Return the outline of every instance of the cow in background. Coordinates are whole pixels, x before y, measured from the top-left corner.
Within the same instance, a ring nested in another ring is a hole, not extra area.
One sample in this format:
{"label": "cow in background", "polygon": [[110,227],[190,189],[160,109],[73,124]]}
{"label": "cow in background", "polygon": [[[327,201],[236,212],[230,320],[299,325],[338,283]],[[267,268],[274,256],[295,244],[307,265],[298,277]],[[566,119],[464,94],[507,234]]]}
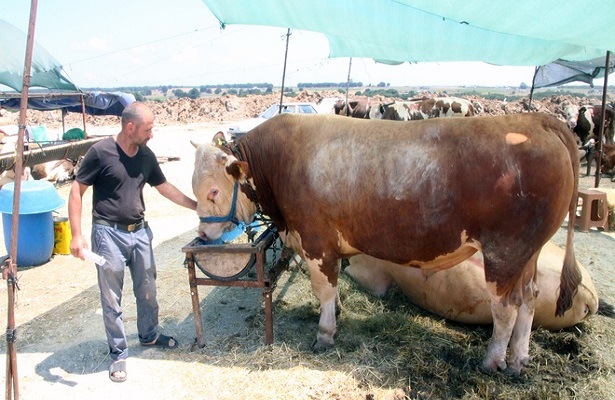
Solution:
{"label": "cow in background", "polygon": [[[592,137],[597,140],[599,133],[599,129],[601,121],[602,109],[602,105],[598,105],[594,106],[584,106],[580,107],[576,123],[573,130],[578,137],[582,145],[586,144],[588,140]],[[609,106],[606,106],[605,115],[605,129],[603,133],[603,141],[609,144],[614,144],[614,130],[615,110]]]}
{"label": "cow in background", "polygon": [[357,99],[349,100],[347,105],[345,100],[339,100],[334,104],[334,108],[335,114],[339,115],[348,116],[355,118],[369,118],[370,100],[369,98],[361,98]]}
{"label": "cow in background", "polygon": [[[10,169],[5,171],[0,174],[0,188],[6,184],[10,183],[15,181],[15,173],[14,169]],[[31,175],[31,171],[30,167],[25,167],[22,172],[22,181],[28,180],[32,179]]]}
{"label": "cow in background", "polygon": [[473,116],[475,112],[473,104],[468,100],[456,97],[437,97],[432,99],[426,99],[403,102],[396,102],[372,107],[369,115],[371,119],[376,119],[399,120],[404,121],[448,117],[466,117]]}
{"label": "cow in background", "polygon": [[[611,175],[611,180],[615,182],[615,144],[608,144],[604,143],[602,146],[601,170],[600,172],[604,175]],[[596,157],[598,157],[598,153],[596,153]]]}

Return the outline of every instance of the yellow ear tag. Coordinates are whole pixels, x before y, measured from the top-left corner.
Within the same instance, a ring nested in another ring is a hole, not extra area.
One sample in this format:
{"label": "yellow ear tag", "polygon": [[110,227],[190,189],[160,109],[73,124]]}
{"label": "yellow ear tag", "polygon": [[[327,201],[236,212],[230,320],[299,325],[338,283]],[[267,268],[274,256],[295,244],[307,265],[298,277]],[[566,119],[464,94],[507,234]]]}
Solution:
{"label": "yellow ear tag", "polygon": [[225,143],[224,142],[223,139],[219,138],[218,139],[218,145],[221,146]]}
{"label": "yellow ear tag", "polygon": [[239,173],[243,175],[244,173],[241,167],[239,165],[238,170],[239,168]]}

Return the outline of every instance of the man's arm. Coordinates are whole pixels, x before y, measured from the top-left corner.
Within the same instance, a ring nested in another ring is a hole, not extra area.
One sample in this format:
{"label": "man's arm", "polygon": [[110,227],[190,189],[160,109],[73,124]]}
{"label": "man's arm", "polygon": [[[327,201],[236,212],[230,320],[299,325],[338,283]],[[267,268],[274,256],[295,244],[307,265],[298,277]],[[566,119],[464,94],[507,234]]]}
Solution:
{"label": "man's arm", "polygon": [[188,197],[184,194],[172,184],[167,181],[155,187],[161,195],[172,201],[174,203],[192,210],[196,210],[197,205],[196,201]]}
{"label": "man's arm", "polygon": [[89,186],[78,182],[77,180],[73,180],[68,200],[68,213],[72,237],[70,247],[71,254],[75,257],[82,259],[85,259],[81,249],[88,246],[82,234],[81,224],[82,210],[82,201],[83,195]]}

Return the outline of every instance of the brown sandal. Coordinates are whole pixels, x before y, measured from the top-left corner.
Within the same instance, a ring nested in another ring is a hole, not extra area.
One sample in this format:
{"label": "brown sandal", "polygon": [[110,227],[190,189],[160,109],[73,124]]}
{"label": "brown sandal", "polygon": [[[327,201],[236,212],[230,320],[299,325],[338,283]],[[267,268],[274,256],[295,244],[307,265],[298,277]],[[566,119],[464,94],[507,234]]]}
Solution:
{"label": "brown sandal", "polygon": [[[114,382],[120,383],[126,381],[127,377],[126,370],[126,359],[121,359],[112,362],[109,368],[109,379]],[[123,376],[119,376],[113,375],[116,373],[123,373]]]}

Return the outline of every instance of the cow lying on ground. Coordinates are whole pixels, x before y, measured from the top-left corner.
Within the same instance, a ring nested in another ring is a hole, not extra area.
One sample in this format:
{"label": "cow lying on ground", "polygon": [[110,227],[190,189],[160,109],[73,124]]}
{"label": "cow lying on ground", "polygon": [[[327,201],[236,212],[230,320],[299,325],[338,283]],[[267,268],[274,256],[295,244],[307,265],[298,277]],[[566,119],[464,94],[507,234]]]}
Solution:
{"label": "cow lying on ground", "polygon": [[[433,271],[410,268],[371,257],[363,254],[350,257],[348,266],[343,270],[365,289],[377,296],[384,296],[391,287],[396,286],[416,305],[430,312],[452,321],[473,324],[493,324],[489,294],[485,284],[482,254],[478,252],[467,260],[447,270]],[[598,311],[599,303],[598,295],[588,271],[581,264],[582,280],[572,306],[561,318],[553,315],[565,252],[549,240],[541,250],[537,266],[537,276],[538,292],[533,327],[540,327],[551,330],[558,330],[575,325]]]}
{"label": "cow lying on ground", "polygon": [[78,160],[64,159],[37,164],[32,167],[31,172],[32,177],[36,180],[47,180],[51,182],[55,182],[62,183],[73,179],[76,175],[80,161],[84,157],[80,156]]}
{"label": "cow lying on ground", "polygon": [[[199,145],[196,151],[192,185],[198,202],[199,234],[204,240],[216,240],[239,221],[251,223],[257,210],[271,218],[283,241],[304,259],[310,272],[312,287],[321,305],[321,314],[314,349],[319,350],[334,346],[338,276],[341,259],[361,253],[400,264],[434,270],[450,268],[479,251],[483,253],[487,286],[491,300],[494,329],[482,366],[487,370],[506,369],[515,375],[530,361],[529,344],[536,294],[536,263],[540,249],[559,228],[567,214],[569,219],[566,252],[556,312],[560,316],[571,307],[574,294],[581,278],[572,248],[579,173],[578,149],[572,133],[563,122],[545,114],[528,113],[495,117],[465,118],[439,118],[407,124],[391,121],[371,121],[327,115],[278,115],[255,128],[229,146]],[[511,353],[507,363],[507,349],[510,342]]]}
{"label": "cow lying on ground", "polygon": [[385,104],[375,105],[370,108],[369,115],[370,119],[381,119],[406,121],[413,120],[419,120],[442,117],[466,117],[474,115],[474,108],[471,102],[468,100],[456,97],[437,97],[432,99],[425,99],[416,101],[396,102],[389,104]]}

